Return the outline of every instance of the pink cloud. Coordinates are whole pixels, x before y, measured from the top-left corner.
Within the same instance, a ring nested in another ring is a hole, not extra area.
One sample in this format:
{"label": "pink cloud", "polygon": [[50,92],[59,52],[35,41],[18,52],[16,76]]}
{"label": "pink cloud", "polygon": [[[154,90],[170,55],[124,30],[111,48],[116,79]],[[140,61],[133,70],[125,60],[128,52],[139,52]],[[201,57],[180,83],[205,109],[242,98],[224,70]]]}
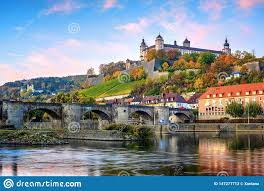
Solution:
{"label": "pink cloud", "polygon": [[209,15],[210,19],[211,19],[215,20],[220,18],[221,17],[221,13],[225,6],[225,1],[221,0],[200,0],[200,6],[201,10],[205,12]]}
{"label": "pink cloud", "polygon": [[55,4],[48,9],[43,11],[44,16],[45,15],[49,15],[59,13],[70,13],[74,11],[83,7],[83,5],[77,3],[73,0],[63,0],[65,1]]}
{"label": "pink cloud", "polygon": [[117,6],[118,4],[117,5],[117,0],[105,0],[104,4],[103,5],[103,9],[105,10],[113,8]]}
{"label": "pink cloud", "polygon": [[0,63],[0,85],[2,85],[6,82],[10,81],[14,81],[18,79],[23,79],[25,77],[24,74],[23,74],[18,70],[17,69],[17,68],[12,65],[4,63]]}
{"label": "pink cloud", "polygon": [[137,34],[138,33],[142,33],[151,23],[151,21],[150,20],[146,18],[142,18],[141,20],[140,18],[138,22],[133,22],[122,25],[116,26],[115,29],[124,31],[125,32]]}
{"label": "pink cloud", "polygon": [[249,9],[259,4],[260,4],[264,3],[264,0],[237,0],[237,5],[238,3],[239,8],[245,9]]}
{"label": "pink cloud", "polygon": [[[10,64],[0,64],[0,85],[6,82],[11,81],[34,78],[39,77],[62,76],[85,74],[88,67],[93,67],[97,70],[100,64],[108,63],[114,61],[124,60],[130,56],[131,52],[130,47],[123,43],[116,42],[81,41],[74,39],[66,39],[65,41],[57,43],[53,46],[44,50],[35,50],[31,52],[20,58],[19,56],[19,62]],[[122,51],[122,54],[119,52]]]}

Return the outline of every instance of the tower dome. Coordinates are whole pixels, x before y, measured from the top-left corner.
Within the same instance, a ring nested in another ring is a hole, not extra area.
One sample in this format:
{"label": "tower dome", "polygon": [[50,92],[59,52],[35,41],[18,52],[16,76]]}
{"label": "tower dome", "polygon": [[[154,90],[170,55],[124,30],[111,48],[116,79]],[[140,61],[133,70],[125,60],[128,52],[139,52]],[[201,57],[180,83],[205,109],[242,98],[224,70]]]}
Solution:
{"label": "tower dome", "polygon": [[140,46],[140,59],[143,60],[145,55],[145,52],[148,47],[145,42],[144,38],[143,38],[141,43]]}
{"label": "tower dome", "polygon": [[160,50],[164,49],[164,41],[161,35],[160,34],[156,37],[155,44],[155,48],[157,51]]}
{"label": "tower dome", "polygon": [[183,46],[186,47],[190,47],[190,42],[187,38],[186,36],[186,38],[183,42]]}
{"label": "tower dome", "polygon": [[230,44],[229,43],[227,39],[227,37],[225,40],[224,47],[222,51],[226,54],[231,54]]}
{"label": "tower dome", "polygon": [[227,38],[225,40],[224,47],[229,47],[229,44]]}

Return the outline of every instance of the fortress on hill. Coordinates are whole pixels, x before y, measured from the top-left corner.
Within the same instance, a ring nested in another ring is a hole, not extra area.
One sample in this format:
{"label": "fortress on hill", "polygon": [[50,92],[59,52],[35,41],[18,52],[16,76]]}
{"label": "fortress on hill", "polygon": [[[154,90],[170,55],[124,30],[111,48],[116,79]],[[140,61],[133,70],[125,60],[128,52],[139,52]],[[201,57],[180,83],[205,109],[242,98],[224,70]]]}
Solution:
{"label": "fortress on hill", "polygon": [[159,50],[163,50],[167,51],[171,49],[175,49],[181,52],[182,55],[186,53],[190,54],[191,53],[195,52],[197,53],[206,52],[210,52],[216,54],[217,56],[223,53],[227,54],[231,54],[231,51],[228,40],[226,38],[223,49],[219,51],[217,50],[215,50],[200,48],[191,47],[191,43],[187,38],[184,40],[182,45],[178,45],[176,40],[173,44],[165,44],[164,41],[163,37],[159,34],[156,38],[155,40],[155,44],[148,47],[144,39],[142,39],[142,41],[140,45],[140,60],[142,61],[146,60],[146,55],[149,50],[154,49],[157,51]]}

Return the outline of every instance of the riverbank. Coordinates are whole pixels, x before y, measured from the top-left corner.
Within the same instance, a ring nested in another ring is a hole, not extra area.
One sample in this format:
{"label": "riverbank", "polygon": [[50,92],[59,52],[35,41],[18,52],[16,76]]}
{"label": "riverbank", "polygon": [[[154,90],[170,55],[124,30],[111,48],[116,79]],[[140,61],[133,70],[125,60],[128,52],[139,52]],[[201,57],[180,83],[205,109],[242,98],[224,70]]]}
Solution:
{"label": "riverbank", "polygon": [[215,123],[188,123],[184,124],[178,123],[180,124],[176,124],[176,127],[170,128],[170,126],[156,126],[155,128],[155,132],[158,133],[162,133],[167,134],[171,132],[169,131],[173,131],[173,133],[180,132],[257,132],[264,133],[264,123]]}
{"label": "riverbank", "polygon": [[81,128],[77,132],[73,132],[65,130],[63,134],[63,138],[68,139],[91,140],[104,141],[144,141],[149,139],[153,139],[154,135],[154,129],[150,127],[142,126],[136,126],[124,124],[111,124],[100,130],[85,129]]}
{"label": "riverbank", "polygon": [[67,144],[67,143],[60,134],[60,132],[56,131],[48,130],[50,131],[45,130],[41,130],[33,129],[35,130],[27,129],[23,129],[21,130],[0,130],[0,144],[5,145],[56,145]]}

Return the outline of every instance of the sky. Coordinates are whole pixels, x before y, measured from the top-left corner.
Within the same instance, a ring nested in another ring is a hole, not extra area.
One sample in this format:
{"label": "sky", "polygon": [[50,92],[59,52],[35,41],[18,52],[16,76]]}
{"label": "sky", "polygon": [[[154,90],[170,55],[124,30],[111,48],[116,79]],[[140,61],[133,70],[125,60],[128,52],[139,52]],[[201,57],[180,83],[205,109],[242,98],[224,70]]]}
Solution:
{"label": "sky", "polygon": [[88,68],[94,67],[97,72],[99,65],[128,59],[139,60],[139,46],[143,37],[148,45],[153,45],[156,37],[159,33],[163,36],[165,43],[171,44],[176,40],[180,45],[186,37],[191,41],[191,46],[196,47],[221,50],[226,37],[228,38],[232,51],[239,50],[254,51],[256,55],[260,57],[264,56],[264,40],[263,36],[264,26],[264,0],[145,0],[1,0],[0,5],[0,86],[6,82],[39,77],[76,75],[85,74]]}

